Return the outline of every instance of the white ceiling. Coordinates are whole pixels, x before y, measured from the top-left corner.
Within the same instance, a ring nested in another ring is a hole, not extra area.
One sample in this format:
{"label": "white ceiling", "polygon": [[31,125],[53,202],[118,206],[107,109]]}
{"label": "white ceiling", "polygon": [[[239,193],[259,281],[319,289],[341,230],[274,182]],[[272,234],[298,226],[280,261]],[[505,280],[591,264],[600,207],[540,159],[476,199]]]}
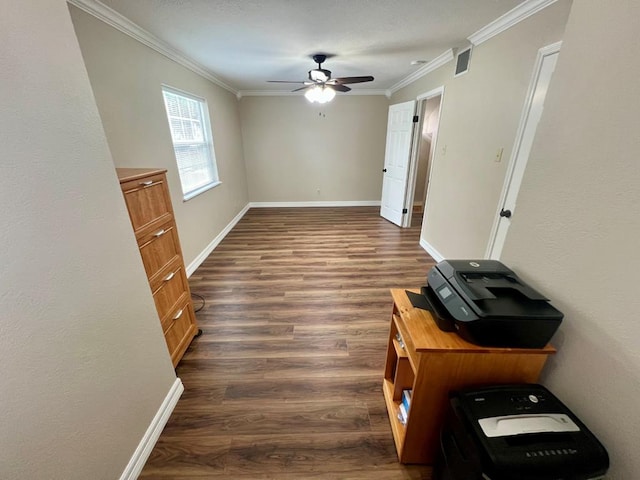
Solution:
{"label": "white ceiling", "polygon": [[520,4],[521,0],[137,0],[101,0],[104,4],[197,63],[221,81],[239,91],[289,91],[297,86],[267,83],[267,80],[305,80],[309,69],[316,67],[310,57],[317,52],[332,55],[323,66],[332,71],[332,77],[374,75],[375,82],[353,85],[354,90],[386,90],[419,68],[410,64],[414,60],[433,60],[448,49],[467,45],[467,37]]}

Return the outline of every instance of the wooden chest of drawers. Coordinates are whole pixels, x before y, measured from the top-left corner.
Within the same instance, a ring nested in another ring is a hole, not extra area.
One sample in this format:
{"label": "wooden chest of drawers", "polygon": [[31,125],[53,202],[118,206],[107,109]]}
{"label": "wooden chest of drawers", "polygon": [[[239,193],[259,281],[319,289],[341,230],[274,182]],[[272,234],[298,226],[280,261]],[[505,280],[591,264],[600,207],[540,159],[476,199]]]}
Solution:
{"label": "wooden chest of drawers", "polygon": [[167,345],[174,367],[178,363],[198,330],[172,207],[166,179],[166,170],[153,169],[118,168],[117,172],[129,214]]}

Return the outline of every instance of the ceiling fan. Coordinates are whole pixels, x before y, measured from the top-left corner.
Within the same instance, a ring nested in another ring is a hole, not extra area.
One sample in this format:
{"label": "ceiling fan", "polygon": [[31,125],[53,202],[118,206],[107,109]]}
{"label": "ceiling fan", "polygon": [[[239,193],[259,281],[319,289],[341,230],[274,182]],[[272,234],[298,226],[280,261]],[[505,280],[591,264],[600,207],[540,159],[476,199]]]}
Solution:
{"label": "ceiling fan", "polygon": [[312,56],[314,62],[318,64],[318,68],[308,71],[308,80],[304,81],[291,81],[271,80],[270,83],[283,83],[304,84],[304,86],[293,90],[293,92],[306,90],[305,97],[312,102],[325,103],[330,101],[336,96],[336,91],[347,92],[352,89],[345,84],[361,83],[368,82],[375,80],[373,76],[364,76],[333,78],[331,76],[331,71],[322,68],[322,63],[326,62],[326,55],[322,54],[317,54]]}

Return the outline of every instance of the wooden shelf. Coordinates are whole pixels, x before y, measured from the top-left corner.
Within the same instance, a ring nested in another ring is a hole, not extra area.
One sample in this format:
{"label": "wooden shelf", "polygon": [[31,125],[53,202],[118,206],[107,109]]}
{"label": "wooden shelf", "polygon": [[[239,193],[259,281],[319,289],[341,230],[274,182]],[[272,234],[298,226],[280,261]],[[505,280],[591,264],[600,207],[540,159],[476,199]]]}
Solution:
{"label": "wooden shelf", "polygon": [[[535,383],[549,355],[557,351],[550,345],[537,349],[483,347],[469,343],[453,332],[444,332],[439,329],[428,311],[413,308],[404,289],[392,289],[391,293],[394,302],[390,328],[383,388],[384,396],[399,460],[403,463],[433,463],[439,443],[439,432],[446,409],[449,391],[472,386],[513,383]],[[412,400],[406,424],[402,424],[397,416],[403,389],[412,389]],[[406,348],[401,348],[396,338],[399,332]]]}

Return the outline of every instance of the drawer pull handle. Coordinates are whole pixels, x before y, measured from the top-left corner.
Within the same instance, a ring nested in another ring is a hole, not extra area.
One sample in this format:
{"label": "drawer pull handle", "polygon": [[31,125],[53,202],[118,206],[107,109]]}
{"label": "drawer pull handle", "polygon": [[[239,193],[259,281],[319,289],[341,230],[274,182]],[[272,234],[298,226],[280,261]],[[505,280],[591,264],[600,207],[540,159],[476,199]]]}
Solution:
{"label": "drawer pull handle", "polygon": [[148,180],[150,181],[139,182],[139,185],[145,186],[149,186],[153,184],[154,182],[152,180]]}
{"label": "drawer pull handle", "polygon": [[183,312],[183,309],[182,309],[177,312],[177,313],[173,318],[173,320],[177,320],[178,319],[182,316]]}
{"label": "drawer pull handle", "polygon": [[155,233],[154,235],[155,237],[159,237],[165,234],[167,232],[163,229],[161,229],[161,230]]}
{"label": "drawer pull handle", "polygon": [[175,272],[173,272],[168,275],[168,276],[163,279],[164,282],[168,282],[170,280],[175,276]]}

